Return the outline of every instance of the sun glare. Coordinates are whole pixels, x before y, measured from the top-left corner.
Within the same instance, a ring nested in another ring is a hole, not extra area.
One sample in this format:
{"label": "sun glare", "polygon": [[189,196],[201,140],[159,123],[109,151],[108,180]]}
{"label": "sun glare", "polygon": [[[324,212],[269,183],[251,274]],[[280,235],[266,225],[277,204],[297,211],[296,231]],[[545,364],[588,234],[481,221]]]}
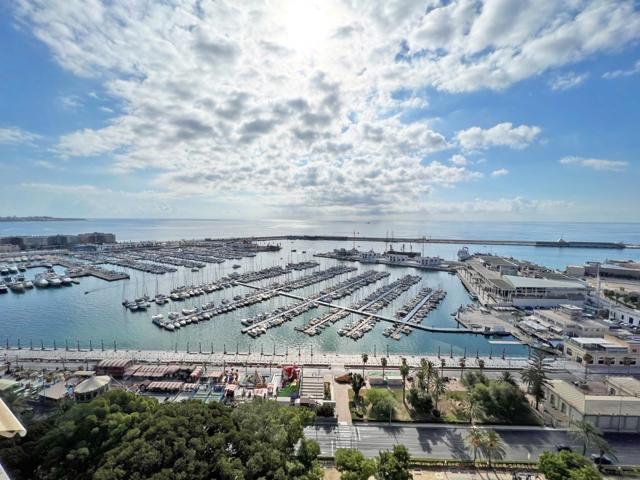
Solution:
{"label": "sun glare", "polygon": [[292,0],[287,3],[286,26],[286,42],[289,47],[301,53],[310,54],[321,49],[328,38],[333,27],[333,17],[326,3],[300,0]]}

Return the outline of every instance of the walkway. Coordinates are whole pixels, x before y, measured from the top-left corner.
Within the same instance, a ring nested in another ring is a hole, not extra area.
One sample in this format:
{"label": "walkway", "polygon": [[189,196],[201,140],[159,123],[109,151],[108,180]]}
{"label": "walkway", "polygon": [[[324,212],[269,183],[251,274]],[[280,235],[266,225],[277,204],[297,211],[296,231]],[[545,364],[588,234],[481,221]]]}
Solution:
{"label": "walkway", "polygon": [[336,405],[336,415],[340,424],[351,425],[352,421],[349,405],[349,399],[348,392],[351,388],[349,384],[341,384],[333,381],[333,386]]}

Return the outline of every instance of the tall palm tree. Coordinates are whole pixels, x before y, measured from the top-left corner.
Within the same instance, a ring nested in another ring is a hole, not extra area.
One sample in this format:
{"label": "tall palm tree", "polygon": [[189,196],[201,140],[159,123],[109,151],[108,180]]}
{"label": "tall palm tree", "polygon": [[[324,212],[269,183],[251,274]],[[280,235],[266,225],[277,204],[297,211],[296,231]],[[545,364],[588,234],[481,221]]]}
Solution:
{"label": "tall palm tree", "polygon": [[425,365],[424,368],[426,375],[426,386],[427,392],[429,392],[431,384],[434,379],[435,376],[437,376],[437,371],[433,362],[429,360],[427,360]]}
{"label": "tall palm tree", "polygon": [[463,412],[468,416],[470,424],[474,425],[474,420],[477,419],[482,412],[482,409],[480,405],[473,396],[469,394],[465,398],[462,409],[463,409]]}
{"label": "tall palm tree", "polygon": [[461,370],[461,374],[460,379],[462,380],[464,372],[464,370],[466,366],[466,362],[465,358],[460,358],[459,363],[460,368]]}
{"label": "tall palm tree", "polygon": [[570,435],[578,441],[582,443],[583,447],[582,456],[586,455],[588,449],[592,447],[599,446],[603,443],[606,443],[602,437],[602,433],[598,428],[588,421],[584,420],[579,421],[575,421],[571,423],[570,431]]}
{"label": "tall palm tree", "polygon": [[380,363],[381,361],[382,371],[383,380],[384,382],[385,368],[387,367],[388,363],[388,361],[386,357],[382,357]]}
{"label": "tall palm tree", "polygon": [[516,381],[512,374],[508,371],[504,371],[501,376],[500,380],[506,383],[516,386]]}
{"label": "tall palm tree", "polygon": [[483,371],[485,367],[485,362],[483,359],[479,359],[477,363],[478,363],[478,367],[481,375],[482,373],[483,375]]}
{"label": "tall palm tree", "polygon": [[489,466],[490,468],[492,465],[492,459],[500,459],[504,457],[505,453],[504,443],[500,437],[495,430],[487,430],[483,436],[482,448],[483,452],[487,458]]}
{"label": "tall palm tree", "polygon": [[364,377],[359,374],[356,373],[351,376],[351,386],[354,392],[354,400],[356,404],[359,399],[359,393],[362,388],[363,388],[365,384]]}
{"label": "tall palm tree", "polygon": [[406,379],[409,374],[410,370],[408,364],[407,366],[406,358],[402,358],[402,362],[400,368],[400,373],[402,377],[403,397],[403,404],[407,402],[405,400],[406,388]]}
{"label": "tall palm tree", "polygon": [[475,426],[469,429],[464,439],[466,444],[472,449],[473,455],[473,459],[474,465],[477,460],[478,454],[482,450],[484,443],[484,432],[478,427]]}
{"label": "tall palm tree", "polygon": [[543,397],[544,393],[544,387],[548,381],[547,370],[544,361],[544,354],[540,353],[536,353],[532,358],[528,366],[523,369],[521,373],[521,378],[527,385],[530,393],[534,396],[535,402],[535,408],[538,410],[539,402]]}
{"label": "tall palm tree", "polygon": [[362,372],[362,376],[365,377],[365,366],[368,361],[368,356],[365,352],[363,355],[362,353],[362,365],[363,363]]}
{"label": "tall palm tree", "polygon": [[434,397],[435,405],[435,409],[438,410],[438,405],[439,397],[444,394],[447,390],[447,384],[441,376],[437,375],[434,378],[432,388],[432,393]]}
{"label": "tall palm tree", "polygon": [[585,371],[584,375],[584,379],[585,383],[587,382],[588,368],[589,364],[593,363],[594,359],[593,356],[588,353],[584,355],[583,359]]}
{"label": "tall palm tree", "polygon": [[420,390],[425,390],[426,386],[425,377],[425,372],[423,369],[419,369],[416,373],[415,376],[416,374],[417,385]]}

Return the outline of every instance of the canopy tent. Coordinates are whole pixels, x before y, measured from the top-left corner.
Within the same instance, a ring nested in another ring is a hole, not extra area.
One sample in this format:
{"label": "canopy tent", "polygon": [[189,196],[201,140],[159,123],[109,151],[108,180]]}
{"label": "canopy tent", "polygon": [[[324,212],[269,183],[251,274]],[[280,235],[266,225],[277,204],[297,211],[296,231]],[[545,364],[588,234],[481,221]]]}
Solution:
{"label": "canopy tent", "polygon": [[26,429],[15,416],[1,398],[0,401],[0,436],[11,438],[17,434],[23,437],[26,435]]}

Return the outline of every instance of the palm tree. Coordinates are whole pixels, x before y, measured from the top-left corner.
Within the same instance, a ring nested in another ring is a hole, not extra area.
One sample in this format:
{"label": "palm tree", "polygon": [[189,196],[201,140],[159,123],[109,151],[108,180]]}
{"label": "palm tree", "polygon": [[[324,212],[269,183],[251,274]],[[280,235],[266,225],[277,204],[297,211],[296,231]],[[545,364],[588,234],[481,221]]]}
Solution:
{"label": "palm tree", "polygon": [[610,372],[610,367],[615,364],[615,359],[612,357],[606,357],[604,360],[604,362],[607,366],[607,374],[611,373]]}
{"label": "palm tree", "polygon": [[434,363],[432,361],[428,360],[425,365],[424,368],[426,375],[426,387],[428,393],[430,388],[432,382],[437,374]]}
{"label": "palm tree", "polygon": [[462,408],[463,412],[467,415],[471,424],[474,425],[474,419],[477,419],[482,411],[482,409],[480,405],[472,395],[468,394],[465,398],[464,403]]}
{"label": "palm tree", "polygon": [[483,372],[483,371],[485,367],[485,362],[483,359],[479,359],[477,363],[478,363],[478,367],[482,376]]}
{"label": "palm tree", "polygon": [[363,365],[362,370],[362,375],[364,378],[365,374],[365,366],[368,361],[368,356],[365,352],[363,355],[362,353],[362,361]]}
{"label": "palm tree", "polygon": [[473,459],[474,465],[477,460],[478,454],[482,449],[484,444],[484,432],[478,427],[475,426],[469,429],[464,439],[468,446],[472,449],[473,453]]}
{"label": "palm tree", "polygon": [[403,404],[406,403],[405,399],[406,385],[406,379],[409,374],[410,370],[408,364],[407,366],[406,358],[402,358],[402,362],[400,368],[400,373],[402,377],[403,397]]}
{"label": "palm tree", "polygon": [[544,387],[547,383],[548,380],[546,367],[544,363],[544,354],[536,353],[532,358],[528,366],[522,370],[521,375],[522,380],[526,383],[530,392],[534,396],[535,402],[535,408],[538,409],[539,401],[544,397]]}
{"label": "palm tree", "polygon": [[587,382],[588,368],[589,364],[593,363],[594,360],[592,355],[591,355],[587,353],[587,354],[584,355],[583,359],[585,370],[584,379],[585,383]]}
{"label": "palm tree", "polygon": [[482,449],[487,458],[489,466],[490,468],[492,465],[492,459],[500,459],[504,457],[505,453],[504,443],[500,437],[495,430],[487,430],[484,434]]}
{"label": "palm tree", "polygon": [[460,358],[459,363],[459,365],[461,369],[461,374],[460,379],[462,380],[464,372],[464,370],[466,366],[466,361],[464,358]]}
{"label": "palm tree", "polygon": [[600,446],[604,443],[606,443],[602,437],[602,432],[595,426],[591,423],[585,420],[575,421],[571,423],[570,434],[575,439],[583,444],[583,449],[582,456],[586,455],[588,449],[594,446]]}
{"label": "palm tree", "polygon": [[501,376],[500,380],[506,383],[508,383],[512,385],[517,386],[516,381],[512,374],[508,371],[504,371]]}
{"label": "palm tree", "polygon": [[386,357],[382,357],[380,362],[381,362],[382,370],[383,382],[384,380],[385,368],[387,367],[388,363],[388,361]]}
{"label": "palm tree", "polygon": [[629,374],[630,370],[630,366],[632,365],[633,359],[629,357],[623,357],[622,362],[627,368],[627,371]]}
{"label": "palm tree", "polygon": [[420,390],[424,390],[426,386],[425,377],[425,372],[423,369],[419,369],[416,373],[416,375],[417,385]]}
{"label": "palm tree", "polygon": [[365,384],[364,378],[361,374],[356,373],[351,376],[351,385],[354,392],[354,401],[358,401],[359,397],[359,393]]}
{"label": "palm tree", "polygon": [[438,410],[438,401],[440,396],[444,394],[447,390],[447,384],[441,376],[436,375],[434,378],[432,388],[432,393],[434,398],[435,404],[435,409]]}

